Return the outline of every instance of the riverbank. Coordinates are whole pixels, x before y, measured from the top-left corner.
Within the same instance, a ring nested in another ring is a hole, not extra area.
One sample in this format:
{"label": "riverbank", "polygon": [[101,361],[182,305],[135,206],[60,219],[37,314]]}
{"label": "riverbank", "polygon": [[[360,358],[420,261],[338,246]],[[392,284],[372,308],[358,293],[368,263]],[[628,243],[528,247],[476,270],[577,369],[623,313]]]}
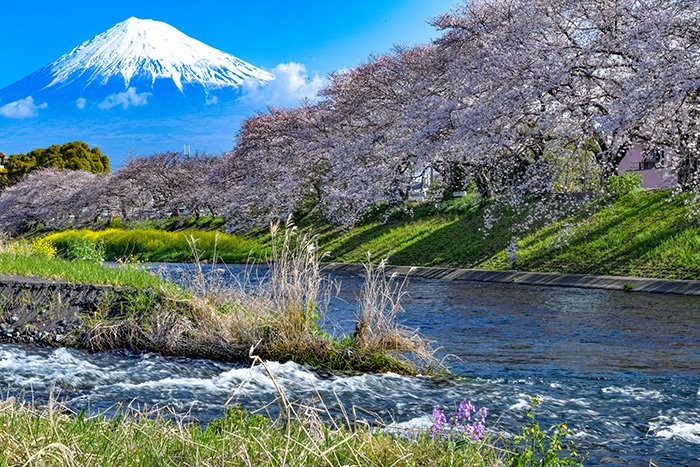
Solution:
{"label": "riverbank", "polygon": [[[689,210],[687,195],[674,196],[668,191],[642,191],[587,204],[577,213],[546,226],[535,223],[523,230],[523,215],[503,210],[497,212],[496,221],[490,229],[484,229],[485,218],[491,215],[492,203],[472,197],[412,206],[410,210],[377,215],[350,229],[337,228],[314,219],[303,219],[300,225],[308,234],[315,234],[319,249],[328,253],[326,261],[348,263],[365,263],[368,251],[374,260],[386,259],[394,265],[507,271],[511,269],[507,249],[513,238],[517,239],[517,269],[529,272],[689,280],[700,280],[700,226]],[[264,260],[269,254],[272,245],[266,231],[254,231],[242,236],[202,230],[182,230],[170,231],[143,229],[147,224],[139,223],[127,228],[111,228],[104,230],[74,230],[50,234],[47,238],[62,252],[67,250],[72,242],[83,239],[104,245],[107,260],[129,258],[145,262],[187,262],[193,259],[186,238],[193,237],[201,249],[202,259],[210,261],[216,256],[228,263]],[[182,228],[180,223],[158,223],[161,228]],[[214,229],[220,224],[209,222]]]}
{"label": "riverbank", "polygon": [[[117,418],[98,415],[76,414],[52,401],[44,411],[10,398],[0,402],[0,465],[54,465],[58,466],[107,465],[141,466],[146,465],[251,465],[262,466],[429,465],[442,466],[463,465],[491,467],[536,463],[543,466],[568,465],[579,466],[584,458],[571,445],[561,448],[570,434],[566,426],[557,426],[553,434],[546,434],[532,421],[533,428],[524,427],[522,439],[513,443],[497,435],[473,434],[463,431],[448,432],[394,428],[383,429],[348,419],[328,422],[313,408],[290,403],[283,398],[279,401],[284,414],[275,420],[237,408],[230,408],[224,416],[205,425],[167,416],[163,411],[143,412],[126,407]],[[542,449],[533,447],[542,440]]]}
{"label": "riverbank", "polygon": [[327,260],[332,262],[357,263],[365,261],[367,252],[371,252],[373,258],[387,258],[390,264],[405,266],[418,266],[506,271],[512,269],[507,249],[513,238],[517,239],[517,270],[529,272],[693,280],[700,280],[700,225],[688,208],[686,195],[675,196],[669,191],[642,191],[617,198],[594,202],[585,206],[577,213],[546,226],[534,224],[528,229],[519,229],[525,215],[501,211],[491,229],[484,229],[484,219],[491,205],[474,198],[463,198],[433,205],[416,206],[412,214],[399,213],[384,223],[380,218],[349,230],[327,229],[319,235],[320,248],[331,253]]}
{"label": "riverbank", "polygon": [[[188,279],[188,284],[176,284],[166,276],[159,278],[128,264],[116,269],[85,260],[69,261],[50,256],[56,252],[45,242],[36,242],[27,250],[20,244],[6,244],[0,255],[0,273],[31,277],[0,277],[2,314],[1,339],[11,342],[58,344],[97,351],[118,349],[145,350],[168,355],[247,362],[253,352],[265,359],[306,364],[325,369],[352,372],[393,372],[402,374],[431,373],[438,370],[429,346],[416,332],[398,324],[395,319],[399,304],[386,305],[393,291],[380,268],[367,267],[366,273],[368,287],[363,293],[363,306],[358,311],[354,334],[334,338],[319,326],[331,285],[321,274],[319,260],[308,238],[289,228],[272,252],[276,266],[266,280],[254,285],[246,282],[231,284],[222,279],[220,269],[206,275],[200,270]],[[85,277],[86,270],[95,275],[95,281]]]}
{"label": "riverbank", "polygon": [[[409,281],[401,321],[415,328],[441,349],[438,358],[450,353],[449,370],[463,378],[415,378],[384,374],[345,374],[318,370],[291,363],[269,363],[270,369],[293,401],[323,400],[334,417],[343,418],[336,398],[349,410],[354,406],[370,412],[369,418],[399,423],[404,426],[429,428],[432,407],[454,408],[463,397],[469,397],[476,407],[488,406],[490,425],[512,434],[520,432],[522,401],[537,394],[544,401],[537,415],[543,430],[565,421],[577,435],[578,452],[590,452],[591,466],[605,463],[639,465],[686,465],[696,457],[698,412],[697,400],[700,330],[697,318],[698,298],[664,294],[628,294],[609,291],[415,279]],[[275,389],[260,366],[250,372],[247,366],[212,361],[165,357],[147,352],[86,352],[38,347],[0,346],[0,382],[14,389],[12,396],[24,391],[38,400],[44,399],[53,385],[59,386],[61,397],[77,411],[86,406],[98,411],[136,400],[141,407],[166,404],[181,415],[206,422],[221,416],[228,398],[252,411],[266,407],[276,410]],[[333,275],[343,287],[331,304],[324,329],[337,329],[335,324],[346,324],[348,333],[353,331],[354,300],[364,283],[360,275]],[[231,274],[238,275],[244,267],[232,265]]]}
{"label": "riverbank", "polygon": [[[700,296],[700,281],[671,280],[648,278],[607,276],[507,271],[496,271],[469,269],[404,266],[387,265],[386,270],[387,274],[403,277],[410,277],[457,282],[463,281],[560,287],[572,287],[590,289],[618,290],[628,292],[658,293]],[[363,265],[350,263],[328,263],[324,265],[324,270],[357,274],[362,274]]]}
{"label": "riverbank", "polygon": [[130,301],[136,289],[106,285],[76,284],[32,277],[0,275],[0,342],[32,344],[41,344],[51,346],[71,345],[84,348],[87,344],[87,331],[84,327],[84,318],[102,313],[107,318],[117,318]]}

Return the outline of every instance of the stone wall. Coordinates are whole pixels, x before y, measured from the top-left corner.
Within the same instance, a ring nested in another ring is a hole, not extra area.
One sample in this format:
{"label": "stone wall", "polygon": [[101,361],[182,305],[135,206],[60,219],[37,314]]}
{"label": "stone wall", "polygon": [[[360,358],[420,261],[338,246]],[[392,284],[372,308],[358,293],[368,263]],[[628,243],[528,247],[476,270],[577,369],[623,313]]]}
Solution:
{"label": "stone wall", "polygon": [[8,342],[41,343],[52,345],[64,345],[78,333],[83,320],[98,313],[112,316],[121,311],[123,303],[135,292],[129,289],[106,286],[71,284],[64,282],[25,277],[0,275],[0,341]]}

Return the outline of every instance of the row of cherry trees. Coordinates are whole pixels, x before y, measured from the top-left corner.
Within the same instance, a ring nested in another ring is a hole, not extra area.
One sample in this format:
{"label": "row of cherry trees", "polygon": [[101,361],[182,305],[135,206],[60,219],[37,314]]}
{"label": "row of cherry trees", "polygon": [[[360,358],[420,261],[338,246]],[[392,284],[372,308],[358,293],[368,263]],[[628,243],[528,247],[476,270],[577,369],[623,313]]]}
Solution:
{"label": "row of cherry trees", "polygon": [[208,188],[207,178],[218,159],[207,155],[189,156],[173,153],[166,153],[147,157],[131,159],[124,167],[112,173],[96,174],[88,172],[47,168],[32,172],[20,182],[7,188],[0,196],[0,229],[10,233],[17,233],[41,226],[59,229],[71,226],[116,219],[137,220],[155,219],[186,214],[198,215],[203,214],[217,215],[219,205],[217,199]]}
{"label": "row of cherry trees", "polygon": [[681,190],[700,192],[698,115],[700,111],[700,3],[695,0],[475,0],[432,20],[443,34],[429,45],[400,48],[373,58],[357,68],[333,74],[318,101],[290,109],[274,109],[246,120],[238,135],[235,149],[221,158],[193,157],[169,154],[137,159],[113,174],[97,176],[51,171],[34,174],[0,196],[0,225],[8,229],[6,205],[21,196],[34,217],[23,221],[25,225],[35,222],[69,223],[88,214],[97,217],[109,210],[129,219],[206,212],[225,216],[233,229],[261,224],[294,211],[316,209],[335,221],[352,224],[364,210],[378,203],[404,203],[417,175],[427,171],[439,173],[443,190],[461,190],[470,182],[482,195],[517,204],[524,199],[539,199],[536,210],[550,215],[566,193],[584,194],[599,193],[633,143],[669,148],[665,162]]}
{"label": "row of cherry trees", "polygon": [[403,202],[415,177],[427,168],[439,171],[445,189],[461,189],[471,179],[483,195],[520,202],[524,197],[561,202],[561,192],[597,193],[634,143],[670,148],[665,163],[681,189],[699,191],[698,148],[698,91],[700,87],[700,3],[694,0],[482,0],[468,3],[432,21],[444,34],[430,45],[397,49],[351,70],[334,74],[319,103],[289,110],[275,110],[247,121],[239,135],[237,148],[219,165],[213,178],[230,197],[225,206],[230,217],[277,217],[302,206],[317,206],[333,219],[351,223],[360,212],[379,202]]}

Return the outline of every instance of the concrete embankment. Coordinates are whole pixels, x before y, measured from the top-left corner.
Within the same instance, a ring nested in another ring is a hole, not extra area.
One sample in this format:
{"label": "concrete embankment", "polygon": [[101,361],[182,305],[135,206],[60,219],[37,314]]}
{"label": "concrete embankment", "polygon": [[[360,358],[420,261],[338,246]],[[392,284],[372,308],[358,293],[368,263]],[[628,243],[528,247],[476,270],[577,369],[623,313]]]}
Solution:
{"label": "concrete embankment", "polygon": [[[528,285],[588,288],[595,289],[621,290],[635,292],[661,293],[700,296],[700,281],[670,280],[647,278],[571,274],[525,272],[511,271],[496,271],[469,269],[399,266],[387,266],[386,271],[390,274],[448,281],[464,281],[506,283]],[[324,270],[361,274],[365,271],[361,264],[334,263],[328,263],[324,265]]]}
{"label": "concrete embankment", "polygon": [[0,275],[0,341],[32,343],[42,343],[50,345],[61,345],[80,337],[81,321],[98,313],[102,316],[113,316],[121,312],[124,304],[134,292],[130,289],[105,286],[74,284],[38,278]]}

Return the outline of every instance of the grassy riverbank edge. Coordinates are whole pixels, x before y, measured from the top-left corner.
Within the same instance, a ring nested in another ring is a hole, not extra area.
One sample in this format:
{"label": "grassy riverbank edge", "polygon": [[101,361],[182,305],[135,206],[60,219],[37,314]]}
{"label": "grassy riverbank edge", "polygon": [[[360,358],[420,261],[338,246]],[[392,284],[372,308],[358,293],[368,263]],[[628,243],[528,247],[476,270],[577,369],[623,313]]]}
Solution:
{"label": "grassy riverbank edge", "polygon": [[[50,256],[55,252],[46,242],[34,243],[43,254],[26,249],[23,244],[8,244],[0,255],[0,273],[68,281],[74,284],[103,284],[131,289],[131,293],[120,293],[116,303],[108,293],[104,300],[90,305],[61,343],[94,351],[121,349],[154,351],[166,355],[248,362],[253,351],[263,358],[283,362],[292,361],[330,370],[348,372],[392,372],[400,374],[430,374],[439,370],[428,344],[415,332],[398,324],[395,318],[401,304],[392,296],[395,291],[383,269],[368,265],[356,332],[349,336],[332,336],[323,330],[318,323],[332,286],[320,273],[320,264],[314,243],[293,229],[286,229],[283,242],[272,250],[276,266],[271,270],[268,279],[253,287],[248,284],[227,284],[217,269],[207,276],[201,271],[192,279],[191,287],[184,289],[165,278],[157,278],[135,266],[112,268],[91,261],[70,261]],[[38,329],[44,320],[53,326],[58,322],[76,322],[74,315],[58,321],[55,316],[68,308],[61,306],[61,292],[49,291],[51,303],[33,304],[24,283],[17,283],[24,293],[20,300],[10,303],[3,297],[0,325],[4,321],[3,334],[34,342],[37,334],[51,335],[51,329]],[[28,328],[38,332],[27,335]]]}
{"label": "grassy riverbank edge", "polygon": [[[516,271],[502,271],[450,268],[386,265],[386,273],[401,277],[419,278],[455,282],[477,282],[555,287],[569,287],[591,289],[615,290],[626,292],[637,292],[700,296],[700,281],[613,276],[526,272]],[[325,271],[347,273],[355,275],[360,274],[362,265],[354,263],[327,263],[323,265]]]}
{"label": "grassy riverbank edge", "polygon": [[[412,206],[409,212],[401,211],[370,219],[350,229],[337,228],[310,218],[302,220],[303,229],[310,234],[317,234],[318,249],[328,253],[325,261],[344,263],[363,263],[369,251],[375,260],[384,259],[393,265],[506,271],[513,268],[506,249],[517,238],[517,270],[531,272],[690,280],[700,280],[700,224],[690,213],[687,195],[674,195],[669,191],[641,191],[614,198],[592,201],[577,213],[546,225],[536,223],[524,231],[519,227],[522,215],[504,210],[496,216],[497,222],[489,229],[484,229],[484,220],[493,204],[473,197]],[[204,260],[212,260],[215,251],[224,262],[235,263],[261,261],[268,257],[272,245],[266,231],[255,231],[243,236],[203,230],[168,231],[147,228],[140,222],[135,230],[120,228],[72,230],[48,234],[47,238],[62,252],[67,250],[72,242],[84,239],[104,245],[107,259],[129,258],[146,262],[190,262],[192,258],[186,239],[191,236],[198,242]],[[160,223],[159,227],[180,226]]]}
{"label": "grassy riverbank edge", "polygon": [[[425,465],[448,466],[454,465],[487,466],[582,466],[586,455],[578,452],[566,424],[557,424],[548,429],[541,428],[533,413],[540,401],[534,397],[530,409],[523,414],[522,433],[513,437],[485,427],[486,413],[484,408],[470,420],[455,418],[446,419],[440,407],[433,410],[435,421],[430,429],[405,428],[394,424],[386,425],[377,420],[372,423],[355,418],[355,409],[342,408],[345,417],[333,419],[324,405],[315,406],[289,401],[281,387],[275,383],[279,391],[277,402],[280,413],[276,418],[244,410],[237,406],[228,407],[223,416],[204,424],[177,416],[164,409],[144,410],[115,406],[109,415],[102,414],[88,415],[85,410],[77,413],[54,400],[53,393],[44,408],[9,397],[0,401],[0,466],[23,465],[70,466],[97,465],[261,465],[320,465],[328,466]],[[460,405],[460,410],[470,405],[466,398]],[[268,371],[269,377],[275,382],[274,375]]]}

